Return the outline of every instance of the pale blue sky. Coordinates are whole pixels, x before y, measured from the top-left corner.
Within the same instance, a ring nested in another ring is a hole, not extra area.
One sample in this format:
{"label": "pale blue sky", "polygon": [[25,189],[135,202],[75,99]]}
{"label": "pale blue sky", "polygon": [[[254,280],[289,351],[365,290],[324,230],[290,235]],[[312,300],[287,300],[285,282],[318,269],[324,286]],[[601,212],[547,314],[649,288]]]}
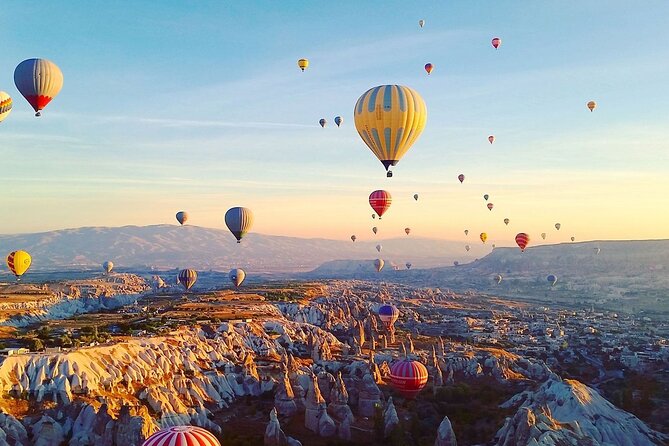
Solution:
{"label": "pale blue sky", "polygon": [[[564,223],[558,241],[575,234],[578,239],[669,237],[669,211],[663,209],[669,189],[669,160],[666,130],[669,117],[669,56],[665,36],[669,2],[591,1],[443,1],[231,2],[207,1],[118,2],[104,1],[30,2],[3,1],[0,35],[0,88],[14,97],[14,111],[0,126],[2,195],[0,233],[28,232],[78,226],[173,223],[176,210],[189,210],[193,224],[222,228],[225,209],[235,205],[249,206],[256,212],[256,232],[346,238],[355,232],[362,239],[370,237],[372,222],[367,197],[372,190],[386,187],[396,199],[384,223],[386,236],[402,235],[404,226],[412,226],[415,235],[459,239],[463,229],[488,232],[493,244],[512,245],[515,232],[548,233],[555,220]],[[358,137],[352,118],[353,104],[366,89],[384,83],[408,84],[424,97],[429,113],[426,131],[395,169],[395,178],[386,180],[383,168]],[[45,57],[59,65],[66,77],[62,91],[38,120],[13,85],[13,69],[22,59]],[[312,64],[301,74],[295,61],[305,56]],[[482,194],[489,193],[496,209],[487,211]],[[590,114],[584,104],[594,98],[600,107]],[[495,35],[504,41],[497,52],[489,43]],[[428,78],[422,66],[429,61],[436,67]],[[339,130],[332,122],[336,114],[345,118]],[[322,116],[331,123],[323,130],[317,123]],[[459,172],[467,176],[464,186],[456,182]],[[498,139],[491,147],[486,138],[493,133]],[[513,223],[507,228],[501,222],[507,216]],[[422,31],[416,22],[427,20]]]}

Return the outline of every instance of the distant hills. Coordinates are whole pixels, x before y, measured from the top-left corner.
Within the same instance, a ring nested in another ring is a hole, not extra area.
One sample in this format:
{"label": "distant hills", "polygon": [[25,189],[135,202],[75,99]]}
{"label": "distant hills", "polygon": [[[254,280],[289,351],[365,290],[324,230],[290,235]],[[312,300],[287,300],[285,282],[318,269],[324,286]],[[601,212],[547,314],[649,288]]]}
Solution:
{"label": "distant hills", "polygon": [[[33,270],[81,269],[96,268],[105,260],[113,261],[117,269],[147,268],[166,269],[190,267],[202,270],[215,269],[226,270],[234,266],[240,266],[254,272],[283,272],[308,271],[328,261],[345,259],[368,260],[381,256],[388,261],[403,265],[408,261],[419,267],[431,267],[450,264],[456,259],[463,261],[484,255],[487,248],[473,244],[470,253],[465,253],[463,243],[419,238],[411,236],[395,239],[372,241],[363,241],[312,239],[256,234],[249,234],[239,245],[227,230],[206,228],[194,226],[154,225],[149,226],[99,227],[87,227],[39,233],[0,236],[0,246],[6,253],[19,248],[28,251],[33,257]],[[380,243],[383,247],[382,253],[378,254],[374,246]]]}

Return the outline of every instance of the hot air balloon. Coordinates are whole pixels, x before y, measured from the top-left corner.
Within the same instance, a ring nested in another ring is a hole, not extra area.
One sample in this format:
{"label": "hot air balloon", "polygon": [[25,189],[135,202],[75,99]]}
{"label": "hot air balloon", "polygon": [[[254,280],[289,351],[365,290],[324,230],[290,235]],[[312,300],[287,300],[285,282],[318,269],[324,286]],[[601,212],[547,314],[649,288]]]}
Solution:
{"label": "hot air balloon", "polygon": [[227,227],[237,240],[237,243],[240,243],[242,238],[249,232],[253,223],[253,214],[250,209],[243,207],[233,207],[228,210],[225,215],[225,222]]}
{"label": "hot air balloon", "polygon": [[459,264],[459,262],[457,261],[455,261],[453,262],[454,266],[458,266]]}
{"label": "hot air balloon", "polygon": [[221,446],[220,442],[208,431],[202,428],[195,426],[172,426],[161,430],[155,433],[142,443],[142,446]]}
{"label": "hot air balloon", "polygon": [[594,251],[597,256],[601,251],[602,250],[598,247],[593,249],[595,250]]}
{"label": "hot air balloon", "polygon": [[406,235],[409,235],[411,231],[411,229],[407,227],[404,231],[405,231]]}
{"label": "hot air balloon", "polygon": [[60,91],[63,85],[63,75],[60,69],[51,61],[44,59],[27,59],[20,63],[16,68],[14,74],[14,79],[16,87],[36,112],[34,116],[41,116],[41,112]]}
{"label": "hot air balloon", "polygon": [[374,234],[377,234],[378,230],[378,229],[377,227],[373,227],[372,230]]}
{"label": "hot air balloon", "polygon": [[414,194],[413,199],[414,197],[415,201],[418,201],[419,196],[417,195],[419,194]]}
{"label": "hot air balloon", "polygon": [[489,198],[489,195],[488,194],[484,194],[483,197],[486,202]]}
{"label": "hot air balloon", "polygon": [[355,242],[357,238],[355,235],[351,235],[351,237],[350,237],[353,242]]}
{"label": "hot air balloon", "polygon": [[408,87],[396,85],[381,85],[373,88],[364,93],[358,100],[354,110],[355,126],[361,138],[388,171],[387,176],[392,178],[391,166],[395,166],[418,138],[424,129],[427,118],[427,111],[424,101],[416,91]]}
{"label": "hot air balloon", "polygon": [[506,218],[502,221],[504,221],[505,225],[508,225],[510,221],[508,218]]}
{"label": "hot air balloon", "polygon": [[423,27],[425,23],[425,20],[422,19],[418,21],[418,23],[420,27],[420,28],[424,28]]}
{"label": "hot air balloon", "polygon": [[376,218],[376,214],[374,212],[372,215],[373,220],[374,219]]}
{"label": "hot air balloon", "polygon": [[587,107],[592,113],[597,106],[596,102],[594,101],[590,101],[587,103]]}
{"label": "hot air balloon", "polygon": [[487,239],[487,233],[484,232],[480,234],[480,238],[483,243],[485,243]]}
{"label": "hot air balloon", "polygon": [[411,269],[412,263],[408,262],[405,265],[408,270]]}
{"label": "hot air balloon", "polygon": [[491,145],[492,143],[493,145],[494,140],[495,142],[495,137],[494,135],[490,135],[488,138],[488,139]]}
{"label": "hot air balloon", "polygon": [[561,228],[561,224],[559,223],[557,223],[554,225],[557,230],[559,230]]}
{"label": "hot air balloon", "polygon": [[470,245],[465,245],[466,252],[467,251],[471,250],[470,249]]}
{"label": "hot air balloon", "polygon": [[575,237],[573,236],[571,236],[570,239],[573,243],[575,241]]}
{"label": "hot air balloon", "polygon": [[557,279],[558,280],[556,276],[552,274],[551,274],[547,276],[547,281],[552,284],[550,285],[553,286],[557,283]]}
{"label": "hot air balloon", "polygon": [[488,202],[487,207],[490,211],[493,209],[494,205],[493,203],[489,203]]}
{"label": "hot air balloon", "polygon": [[494,279],[498,285],[499,284],[500,284],[503,279],[501,275],[499,274],[497,274]]}
{"label": "hot air balloon", "polygon": [[428,379],[428,372],[425,366],[421,363],[415,360],[403,359],[392,364],[390,377],[392,386],[402,395],[406,398],[412,399],[416,397],[419,392],[425,387]]}
{"label": "hot air balloon", "polygon": [[544,239],[545,241],[546,237],[546,233],[541,233],[541,235],[542,239]]}
{"label": "hot air balloon", "polygon": [[108,274],[111,272],[114,266],[113,262],[109,261],[106,261],[102,263],[102,267],[104,271]]}
{"label": "hot air balloon", "polygon": [[188,291],[194,285],[197,280],[197,272],[192,269],[184,269],[179,272],[178,277],[178,282]]}
{"label": "hot air balloon", "polygon": [[384,304],[379,307],[378,311],[378,315],[383,324],[389,332],[391,331],[394,324],[398,318],[400,314],[399,310],[395,306],[391,304]]}
{"label": "hot air balloon", "polygon": [[469,231],[468,229],[465,229],[464,232],[466,236],[468,235]]}
{"label": "hot air balloon", "polygon": [[341,117],[342,116],[336,116],[334,119],[334,121],[338,128],[342,124],[343,120]]}
{"label": "hot air balloon", "polygon": [[516,243],[520,248],[522,253],[524,251],[530,240],[530,238],[528,234],[524,233],[518,233],[515,238]]}
{"label": "hot air balloon", "polygon": [[496,246],[495,244],[492,244],[492,247],[493,249],[497,247]]}
{"label": "hot air balloon", "polygon": [[11,111],[12,107],[12,100],[10,96],[4,91],[0,91],[0,122],[7,118]]}
{"label": "hot air balloon", "polygon": [[308,69],[309,63],[308,59],[299,59],[297,63],[298,67],[300,68],[303,73],[307,67]]}
{"label": "hot air balloon", "polygon": [[187,212],[183,211],[179,211],[178,213],[177,211],[176,217],[177,221],[182,225],[188,220],[189,216]]}
{"label": "hot air balloon", "polygon": [[31,265],[31,256],[27,252],[20,250],[14,251],[9,254],[6,260],[9,269],[17,278],[17,280],[26,272]]}
{"label": "hot air balloon", "polygon": [[428,75],[431,73],[434,67],[433,64],[429,63],[426,63],[424,67]]}
{"label": "hot air balloon", "polygon": [[461,184],[463,183],[465,178],[464,174],[459,174],[458,176],[458,180],[462,183]]}
{"label": "hot air balloon", "polygon": [[500,46],[502,42],[500,38],[498,37],[494,37],[491,42],[492,46],[496,49]]}
{"label": "hot air balloon", "polygon": [[319,123],[323,129],[326,125],[327,121],[323,118],[322,117],[319,121]]}
{"label": "hot air balloon", "polygon": [[388,209],[392,203],[392,197],[390,193],[384,190],[376,190],[370,194],[369,199],[369,204],[378,215],[380,219]]}
{"label": "hot air balloon", "polygon": [[246,275],[244,271],[244,270],[238,268],[236,269],[232,269],[229,273],[229,278],[233,284],[237,287],[238,287],[242,284],[245,279]]}
{"label": "hot air balloon", "polygon": [[381,252],[382,248],[382,245],[378,244],[377,243],[376,248],[377,252]]}
{"label": "hot air balloon", "polygon": [[374,261],[374,265],[375,267],[377,272],[379,272],[383,269],[384,265],[385,262],[381,259],[377,259]]}

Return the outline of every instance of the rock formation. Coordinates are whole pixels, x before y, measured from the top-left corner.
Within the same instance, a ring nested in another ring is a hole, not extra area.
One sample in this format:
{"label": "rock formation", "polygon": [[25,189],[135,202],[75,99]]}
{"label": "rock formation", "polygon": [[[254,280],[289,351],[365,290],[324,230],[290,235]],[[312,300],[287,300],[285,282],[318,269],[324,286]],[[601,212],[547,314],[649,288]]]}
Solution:
{"label": "rock formation", "polygon": [[454,431],[453,431],[451,423],[448,417],[446,415],[439,426],[437,433],[437,437],[435,441],[434,446],[457,446],[457,443]]}

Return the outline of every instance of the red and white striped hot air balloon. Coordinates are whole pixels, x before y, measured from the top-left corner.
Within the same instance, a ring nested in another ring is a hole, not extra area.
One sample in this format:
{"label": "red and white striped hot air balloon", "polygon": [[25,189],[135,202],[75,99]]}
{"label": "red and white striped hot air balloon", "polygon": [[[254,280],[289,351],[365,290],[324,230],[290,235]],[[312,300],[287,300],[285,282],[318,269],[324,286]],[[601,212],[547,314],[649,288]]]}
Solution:
{"label": "red and white striped hot air balloon", "polygon": [[378,215],[380,219],[390,206],[392,202],[392,197],[390,193],[384,190],[376,190],[370,194],[369,199],[369,204]]}
{"label": "red and white striped hot air balloon", "polygon": [[195,426],[175,426],[163,429],[155,433],[142,443],[142,446],[221,446],[220,442],[208,431],[202,428]]}
{"label": "red and white striped hot air balloon", "polygon": [[521,250],[523,253],[530,240],[530,238],[528,234],[524,233],[518,233],[515,238],[515,240],[517,244]]}
{"label": "red and white striped hot air balloon", "polygon": [[418,393],[425,387],[428,379],[428,372],[425,366],[421,363],[414,360],[404,359],[394,363],[391,367],[391,372],[390,377],[392,386],[402,395],[406,398],[415,398]]}

